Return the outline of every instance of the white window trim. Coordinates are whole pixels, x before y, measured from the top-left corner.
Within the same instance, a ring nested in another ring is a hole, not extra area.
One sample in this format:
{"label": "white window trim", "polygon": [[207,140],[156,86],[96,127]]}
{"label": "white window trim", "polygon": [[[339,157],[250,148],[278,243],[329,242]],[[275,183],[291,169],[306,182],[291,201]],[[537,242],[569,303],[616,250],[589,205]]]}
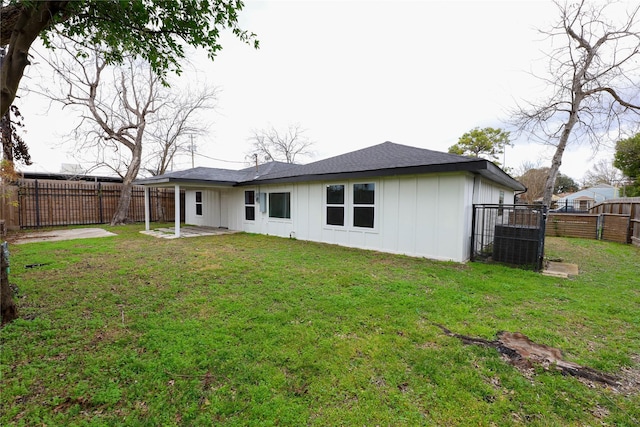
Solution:
{"label": "white window trim", "polygon": [[[379,213],[379,205],[378,200],[380,188],[379,182],[374,180],[363,180],[361,181],[356,181],[350,182],[350,189],[349,193],[350,199],[350,205],[351,221],[349,225],[352,230],[356,230],[364,232],[378,231]],[[367,204],[355,204],[354,199],[354,192],[353,187],[358,184],[374,184],[374,200],[373,205]],[[354,219],[353,210],[356,207],[374,207],[374,216],[373,227],[366,227],[356,226],[352,223]]]}
{"label": "white window trim", "polygon": [[[323,205],[322,224],[322,228],[328,230],[334,230],[365,233],[379,233],[380,214],[381,210],[379,205],[381,186],[379,180],[356,180],[358,181],[334,182],[324,182],[322,188],[322,199]],[[345,185],[345,197],[344,210],[345,208],[344,226],[332,225],[327,224],[327,215],[326,210],[327,206],[332,206],[327,204],[326,188],[330,185]],[[374,195],[374,205],[355,205],[354,202],[353,186],[356,184],[371,184],[372,182],[375,186]],[[353,208],[357,206],[370,207],[374,207],[374,219],[373,228],[353,226]]]}
{"label": "white window trim", "polygon": [[[286,190],[276,190],[268,191],[266,196],[267,204],[266,217],[269,222],[278,223],[292,223],[293,211],[293,191],[288,189]],[[289,193],[289,211],[290,217],[288,218],[270,217],[270,195],[275,193]]]}
{"label": "white window trim", "polygon": [[[338,182],[334,183],[333,182],[329,183],[323,183],[323,227],[329,229],[344,230],[349,229],[349,217],[350,219],[349,210],[349,184],[346,182]],[[335,185],[340,185],[344,186],[344,201],[342,205],[336,204],[327,204],[327,187]],[[327,224],[327,208],[332,206],[337,207],[342,206],[344,209],[344,217],[343,219],[344,225],[339,225]]]}
{"label": "white window trim", "polygon": [[[256,207],[258,203],[258,195],[259,193],[254,189],[245,189],[242,194],[243,200],[243,205],[245,209],[244,209],[242,213],[243,215],[243,221],[247,223],[254,224],[257,220],[258,212],[260,211]],[[245,193],[245,192],[249,191],[253,191],[254,195],[254,203],[252,204],[246,204]],[[251,207],[251,205],[254,209],[254,219],[250,220],[246,218],[246,207]]]}
{"label": "white window trim", "polygon": [[[195,211],[195,213],[194,211],[196,217],[203,217],[204,211],[204,192],[200,190],[196,190],[194,193]],[[197,200],[197,194],[200,193],[200,197],[201,201],[199,203]],[[201,213],[200,214],[196,213],[198,212],[198,205],[200,205],[201,209],[200,208]]]}

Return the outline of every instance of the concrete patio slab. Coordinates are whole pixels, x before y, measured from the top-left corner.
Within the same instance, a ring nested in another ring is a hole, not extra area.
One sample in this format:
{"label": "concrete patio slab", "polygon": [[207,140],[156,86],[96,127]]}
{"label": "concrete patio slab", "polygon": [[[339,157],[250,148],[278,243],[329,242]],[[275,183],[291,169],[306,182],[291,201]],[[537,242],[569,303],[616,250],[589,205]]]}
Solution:
{"label": "concrete patio slab", "polygon": [[100,228],[80,228],[76,229],[55,230],[43,232],[23,233],[14,241],[14,244],[22,244],[35,242],[68,240],[90,238],[94,238],[114,236],[118,235]]}
{"label": "concrete patio slab", "polygon": [[[237,233],[239,231],[231,230],[224,228],[205,227],[197,226],[185,226],[180,228],[180,238],[184,238],[204,236],[220,235]],[[147,231],[145,230],[141,231],[140,233],[159,238],[169,239],[173,239],[177,238],[175,234],[175,227],[168,227],[166,228],[160,228]]]}

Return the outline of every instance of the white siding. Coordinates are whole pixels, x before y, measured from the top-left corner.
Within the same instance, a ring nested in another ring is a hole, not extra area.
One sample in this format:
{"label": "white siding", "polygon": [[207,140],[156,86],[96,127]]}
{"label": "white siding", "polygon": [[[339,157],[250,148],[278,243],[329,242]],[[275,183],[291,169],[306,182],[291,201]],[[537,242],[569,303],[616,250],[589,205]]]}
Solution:
{"label": "white siding", "polygon": [[[513,203],[514,195],[513,190],[502,187],[480,177],[465,173],[444,173],[424,175],[388,177],[372,179],[288,184],[284,185],[263,185],[256,187],[237,187],[228,190],[221,206],[219,190],[203,190],[203,217],[195,218],[195,191],[189,190],[186,194],[186,207],[187,223],[218,226],[226,215],[219,216],[222,208],[226,213],[229,229],[301,239],[436,259],[463,262],[469,258],[472,209],[472,203],[499,203],[500,191],[504,191],[504,204]],[[353,183],[375,182],[374,229],[353,227]],[[326,226],[326,188],[328,184],[345,184],[345,226]],[[291,199],[291,219],[270,218],[268,206],[262,213],[258,202],[260,193],[289,192]],[[247,189],[256,192],[255,221],[245,221],[244,193]]]}
{"label": "white siding", "polygon": [[[208,189],[187,189],[185,192],[185,224],[213,227],[228,227],[229,222],[231,215],[228,209],[232,197],[229,196],[229,191],[225,189]],[[202,215],[196,215],[196,192],[202,192]]]}

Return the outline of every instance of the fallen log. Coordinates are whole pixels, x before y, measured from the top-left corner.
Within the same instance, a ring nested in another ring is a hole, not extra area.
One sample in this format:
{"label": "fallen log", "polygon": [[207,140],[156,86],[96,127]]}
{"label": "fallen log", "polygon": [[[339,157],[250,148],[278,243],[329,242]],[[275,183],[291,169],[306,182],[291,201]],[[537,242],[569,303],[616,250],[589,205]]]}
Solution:
{"label": "fallen log", "polygon": [[547,369],[554,368],[564,375],[569,375],[616,387],[621,385],[620,380],[615,376],[601,372],[595,369],[564,360],[560,349],[533,342],[525,335],[519,332],[512,332],[502,331],[497,333],[497,339],[491,341],[480,338],[471,337],[455,333],[441,325],[435,324],[448,336],[456,338],[468,345],[477,345],[494,348],[509,359],[512,364],[518,367],[531,367],[535,364]]}

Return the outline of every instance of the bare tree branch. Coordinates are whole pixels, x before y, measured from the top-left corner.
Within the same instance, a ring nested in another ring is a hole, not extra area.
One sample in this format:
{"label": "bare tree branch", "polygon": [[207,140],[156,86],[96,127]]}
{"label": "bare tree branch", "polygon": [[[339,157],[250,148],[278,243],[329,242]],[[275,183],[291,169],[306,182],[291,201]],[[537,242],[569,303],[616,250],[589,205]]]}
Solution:
{"label": "bare tree branch", "polygon": [[628,12],[626,21],[617,24],[610,21],[607,16],[609,9],[622,5],[609,2],[605,4],[592,3],[582,0],[576,4],[556,2],[560,15],[559,21],[551,28],[540,32],[552,40],[559,39],[564,40],[560,46],[551,50],[547,57],[549,62],[548,75],[539,77],[549,84],[553,91],[546,99],[519,106],[513,113],[513,121],[521,131],[529,133],[533,137],[556,147],[548,173],[544,194],[544,204],[550,204],[554,186],[567,144],[578,144],[587,140],[595,152],[603,142],[612,133],[623,134],[636,126],[640,117],[640,70],[638,64],[640,53],[640,28],[636,19],[640,6],[635,6]]}
{"label": "bare tree branch", "polygon": [[252,144],[252,149],[247,153],[248,157],[252,157],[257,156],[258,159],[262,158],[266,161],[279,161],[289,163],[295,163],[297,157],[312,156],[313,152],[311,148],[315,142],[307,138],[305,134],[306,130],[298,124],[288,125],[288,128],[284,131],[280,131],[272,126],[268,129],[258,130],[253,129],[253,135],[248,139]]}

